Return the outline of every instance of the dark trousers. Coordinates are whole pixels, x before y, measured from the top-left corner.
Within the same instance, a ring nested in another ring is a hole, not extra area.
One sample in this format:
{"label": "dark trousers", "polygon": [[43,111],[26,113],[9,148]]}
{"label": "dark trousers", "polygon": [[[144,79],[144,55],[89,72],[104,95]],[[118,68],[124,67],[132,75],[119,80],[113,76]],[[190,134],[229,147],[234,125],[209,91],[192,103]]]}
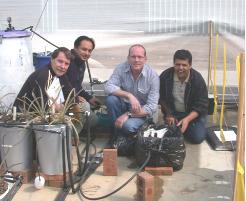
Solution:
{"label": "dark trousers", "polygon": [[[207,130],[205,126],[206,124],[206,115],[202,116],[200,116],[192,121],[193,122],[190,122],[188,127],[184,134],[185,139],[186,139],[192,143],[194,144],[198,144],[202,143],[205,139],[207,134]],[[173,116],[180,121],[182,119],[189,114],[181,112],[175,112],[174,111]]]}

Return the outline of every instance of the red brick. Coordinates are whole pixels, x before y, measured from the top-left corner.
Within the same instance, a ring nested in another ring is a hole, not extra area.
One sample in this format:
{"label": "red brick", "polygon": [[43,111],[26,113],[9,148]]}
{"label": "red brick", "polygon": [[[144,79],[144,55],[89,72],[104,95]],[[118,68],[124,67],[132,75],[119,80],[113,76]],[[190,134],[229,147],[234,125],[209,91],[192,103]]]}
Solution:
{"label": "red brick", "polygon": [[[41,172],[40,173],[36,172],[36,176],[40,176],[39,175],[43,177],[45,177],[43,178],[47,181],[53,181],[57,180],[58,181],[62,180],[63,182],[63,174],[59,175],[48,175]],[[67,172],[66,177],[67,179],[69,175],[69,174]]]}
{"label": "red brick", "polygon": [[117,153],[117,149],[104,149],[103,154],[103,174],[106,176],[117,176],[118,174],[118,170]]}
{"label": "red brick", "polygon": [[[60,175],[48,175],[41,172],[40,173],[36,172],[36,177],[40,175],[40,176],[44,177],[45,181],[45,185],[48,186],[52,187],[61,188],[64,186],[63,175],[64,174]],[[67,174],[66,172],[66,180],[68,180],[69,176],[68,172]]]}
{"label": "red brick", "polygon": [[174,174],[173,173],[173,168],[171,167],[145,167],[145,171],[146,171],[155,176],[170,175]]}
{"label": "red brick", "polygon": [[142,172],[137,175],[137,200],[140,201],[153,201],[154,199],[154,176],[153,176],[147,172]]}
{"label": "red brick", "polygon": [[46,181],[46,185],[52,187],[58,188],[62,188],[64,185],[63,179],[61,182],[61,180],[55,181],[56,180],[51,180],[47,182]]}

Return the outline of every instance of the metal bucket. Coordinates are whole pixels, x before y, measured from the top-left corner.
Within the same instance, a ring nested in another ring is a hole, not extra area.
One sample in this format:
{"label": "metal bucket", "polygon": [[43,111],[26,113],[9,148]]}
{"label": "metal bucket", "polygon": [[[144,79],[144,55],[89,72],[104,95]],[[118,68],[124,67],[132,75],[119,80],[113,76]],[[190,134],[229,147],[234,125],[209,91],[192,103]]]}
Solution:
{"label": "metal bucket", "polygon": [[32,170],[33,160],[33,134],[31,130],[32,129],[30,129],[15,127],[15,125],[11,125],[7,126],[1,126],[0,129],[0,143],[1,159],[5,161],[3,161],[3,166],[5,170],[14,171]]}
{"label": "metal bucket", "polygon": [[[68,135],[69,139],[69,149],[71,154],[71,130],[69,126],[69,133],[66,132],[66,125],[64,124],[57,124],[55,125],[37,125],[33,126],[34,131],[36,139],[38,160],[40,167],[42,173],[49,175],[58,175],[63,174],[63,168],[62,147],[62,139],[64,136],[64,141],[66,141],[66,135]],[[67,154],[66,147],[66,142],[65,145],[65,156],[66,172],[68,172]]]}

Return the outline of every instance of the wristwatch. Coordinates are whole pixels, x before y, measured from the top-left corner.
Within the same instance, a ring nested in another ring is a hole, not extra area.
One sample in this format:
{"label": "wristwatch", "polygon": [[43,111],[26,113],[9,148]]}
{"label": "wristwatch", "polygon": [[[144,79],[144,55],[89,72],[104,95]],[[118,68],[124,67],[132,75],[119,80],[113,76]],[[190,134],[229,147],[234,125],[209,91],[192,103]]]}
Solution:
{"label": "wristwatch", "polygon": [[132,117],[132,113],[131,112],[127,112],[128,117],[131,118]]}

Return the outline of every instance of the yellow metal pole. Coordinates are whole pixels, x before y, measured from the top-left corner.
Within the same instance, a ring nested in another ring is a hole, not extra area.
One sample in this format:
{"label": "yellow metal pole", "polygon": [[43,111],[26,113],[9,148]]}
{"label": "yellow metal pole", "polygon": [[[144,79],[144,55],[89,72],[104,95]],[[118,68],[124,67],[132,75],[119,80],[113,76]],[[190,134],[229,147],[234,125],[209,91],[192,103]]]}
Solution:
{"label": "yellow metal pole", "polygon": [[214,69],[213,84],[213,88],[214,104],[213,120],[214,125],[217,121],[217,104],[218,106],[217,101],[217,80],[216,82],[217,78],[217,62],[218,54],[219,40],[219,36],[217,32],[216,36],[216,40],[214,60]]}
{"label": "yellow metal pole", "polygon": [[238,89],[239,87],[240,73],[240,56],[237,56],[236,59],[236,72],[238,84]]}
{"label": "yellow metal pole", "polygon": [[207,88],[209,92],[211,78],[212,62],[212,44],[213,40],[212,42],[213,36],[213,22],[211,21],[209,21],[209,56],[208,69],[208,73],[207,84]]}
{"label": "yellow metal pole", "polygon": [[237,120],[237,148],[235,166],[234,188],[233,201],[245,201],[245,188],[244,190],[245,183],[244,179],[245,171],[244,161],[245,153],[245,55],[242,53],[240,56],[240,67],[239,98],[239,104]]}
{"label": "yellow metal pole", "polygon": [[227,66],[226,49],[226,44],[224,43],[223,60],[223,82],[222,99],[221,111],[220,116],[220,136],[223,144],[225,141],[225,139],[223,131],[223,127],[224,113],[224,100],[225,96],[226,82],[226,71]]}

